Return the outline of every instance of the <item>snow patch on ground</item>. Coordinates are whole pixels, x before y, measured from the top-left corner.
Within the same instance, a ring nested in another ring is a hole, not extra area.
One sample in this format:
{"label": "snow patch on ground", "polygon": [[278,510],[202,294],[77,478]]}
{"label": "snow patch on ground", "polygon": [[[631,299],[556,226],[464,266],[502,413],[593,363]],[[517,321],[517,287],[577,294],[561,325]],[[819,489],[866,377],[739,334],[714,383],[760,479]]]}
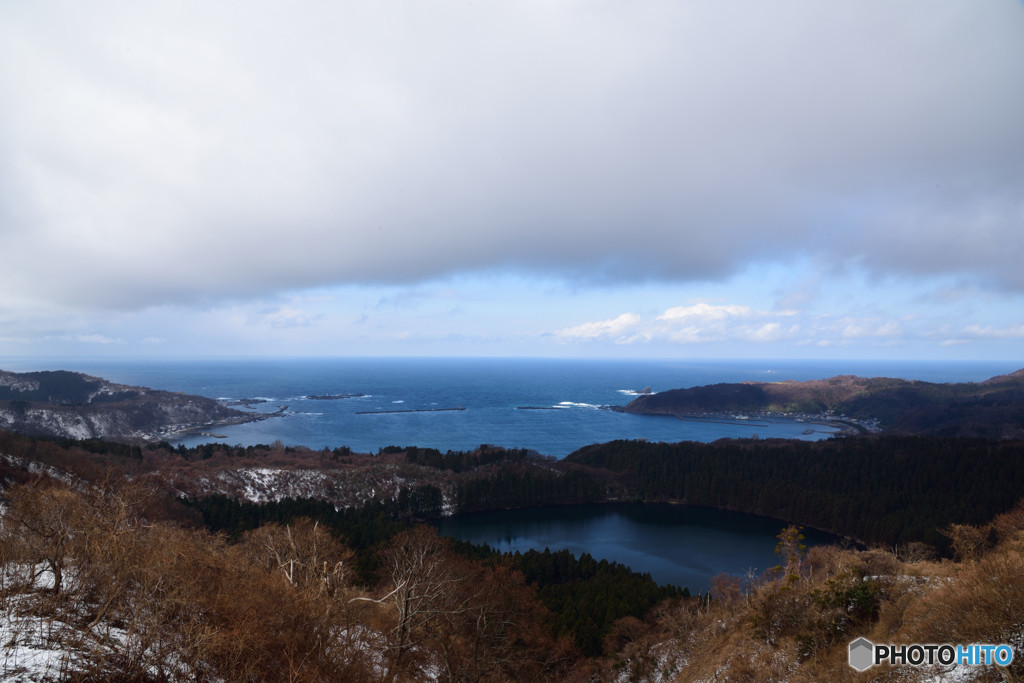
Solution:
{"label": "snow patch on ground", "polygon": [[14,373],[0,372],[0,387],[8,387],[17,391],[26,392],[35,391],[40,388],[40,381],[24,377]]}
{"label": "snow patch on ground", "polygon": [[0,461],[13,468],[22,469],[34,475],[42,474],[61,481],[70,485],[73,481],[72,477],[65,471],[40,462],[16,456],[0,453]]}
{"label": "snow patch on ground", "polygon": [[[2,570],[2,587],[5,593],[0,611],[0,679],[7,681],[49,681],[66,680],[75,662],[81,660],[81,655],[74,654],[69,647],[69,641],[77,639],[77,630],[33,607],[38,597],[53,587],[53,574],[41,566],[21,565],[9,565]],[[14,589],[23,585],[27,592],[17,593]]]}
{"label": "snow patch on ground", "polygon": [[214,490],[228,490],[244,500],[256,503],[276,502],[288,497],[295,498],[321,497],[324,490],[328,488],[330,480],[326,474],[317,470],[296,470],[260,467],[220,471],[215,476],[217,482],[206,481],[207,485]]}
{"label": "snow patch on ground", "polygon": [[627,658],[613,679],[614,683],[631,683],[635,681],[644,681],[644,683],[668,683],[676,680],[680,673],[687,666],[687,660],[677,640],[671,640],[654,645],[648,654],[654,661],[639,663]]}

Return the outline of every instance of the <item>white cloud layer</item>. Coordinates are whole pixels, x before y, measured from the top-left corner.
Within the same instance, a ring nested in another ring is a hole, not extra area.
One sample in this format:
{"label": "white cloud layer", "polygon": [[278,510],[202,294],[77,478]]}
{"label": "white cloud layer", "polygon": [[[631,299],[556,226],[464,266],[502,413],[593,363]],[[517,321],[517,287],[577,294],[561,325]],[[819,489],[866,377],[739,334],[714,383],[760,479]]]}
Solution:
{"label": "white cloud layer", "polygon": [[[888,2],[586,2],[430,2],[100,2],[4,3],[0,8],[0,324],[14,337],[100,311],[138,311],[161,306],[224,306],[312,288],[430,283],[461,274],[521,273],[588,285],[721,282],[757,266],[813,260],[812,285],[850,267],[883,279],[963,278],[980,291],[1024,296],[1024,87],[1024,5],[1017,1],[895,0]],[[744,307],[699,305],[665,310],[654,322],[630,314],[566,328],[556,336],[631,344],[662,335],[683,344],[730,338],[775,342],[798,334],[793,320]],[[853,312],[839,336],[849,340],[900,336],[900,325]],[[298,307],[283,306],[257,314],[274,329],[308,328],[319,320]],[[792,294],[791,305],[807,303],[811,290]]]}
{"label": "white cloud layer", "polygon": [[611,340],[617,343],[652,342],[679,344],[706,344],[725,341],[772,342],[799,333],[799,325],[792,324],[785,330],[782,321],[795,315],[792,311],[772,312],[755,311],[745,305],[714,305],[701,302],[688,306],[670,308],[652,320],[633,313],[624,313],[610,320],[585,323],[558,331],[555,336],[563,342],[598,341]]}
{"label": "white cloud layer", "polygon": [[[505,263],[623,276],[704,277],[737,267],[758,252],[811,248],[859,256],[880,266],[931,271],[981,269],[1006,286],[1024,286],[1010,256],[1019,256],[1024,156],[1024,94],[1018,82],[1024,62],[1024,15],[1018,2],[816,3],[808,0],[777,3],[556,3],[456,4],[114,3],[8,4],[3,11],[4,222],[15,247],[146,277],[136,288],[99,274],[94,292],[126,305],[218,286],[243,289],[333,281],[406,280]],[[48,296],[76,298],[54,285]],[[162,277],[155,263],[178,271]]]}
{"label": "white cloud layer", "polygon": [[953,346],[988,340],[1024,340],[1024,325],[992,327],[973,324],[952,326],[930,317],[905,316],[901,319],[876,315],[840,316],[815,314],[810,311],[759,311],[743,305],[702,303],[670,308],[660,315],[652,316],[624,313],[613,319],[584,323],[559,330],[555,335],[560,343],[572,345],[591,344],[612,341],[619,344],[670,346],[684,354],[693,353],[693,347],[732,348],[737,344],[778,350],[780,341],[790,348],[803,347],[841,348],[856,345],[866,348],[905,347],[929,338],[940,346]]}

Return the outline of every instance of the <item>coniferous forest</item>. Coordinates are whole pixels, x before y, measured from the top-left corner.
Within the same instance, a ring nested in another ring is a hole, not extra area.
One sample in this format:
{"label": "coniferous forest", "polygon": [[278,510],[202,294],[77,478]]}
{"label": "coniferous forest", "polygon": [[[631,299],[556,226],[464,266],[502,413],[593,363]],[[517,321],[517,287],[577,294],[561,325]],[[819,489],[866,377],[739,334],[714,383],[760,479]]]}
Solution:
{"label": "coniferous forest", "polygon": [[766,515],[833,532],[870,544],[894,545],[916,541],[946,547],[939,529],[951,523],[979,524],[1013,507],[1024,491],[1024,443],[978,439],[953,439],[918,436],[872,436],[815,442],[793,441],[724,440],[709,444],[686,442],[674,444],[620,441],[586,447],[568,456],[569,462],[614,473],[624,493],[645,501],[667,500]]}

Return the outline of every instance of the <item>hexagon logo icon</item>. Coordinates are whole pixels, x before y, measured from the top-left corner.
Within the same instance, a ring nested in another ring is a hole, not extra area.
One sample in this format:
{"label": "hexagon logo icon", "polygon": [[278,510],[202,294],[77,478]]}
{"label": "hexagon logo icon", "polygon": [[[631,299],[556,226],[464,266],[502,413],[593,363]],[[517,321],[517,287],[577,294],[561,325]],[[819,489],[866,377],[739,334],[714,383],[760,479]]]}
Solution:
{"label": "hexagon logo icon", "polygon": [[853,641],[849,645],[849,653],[848,662],[851,667],[861,673],[873,665],[874,645],[864,637],[860,637]]}

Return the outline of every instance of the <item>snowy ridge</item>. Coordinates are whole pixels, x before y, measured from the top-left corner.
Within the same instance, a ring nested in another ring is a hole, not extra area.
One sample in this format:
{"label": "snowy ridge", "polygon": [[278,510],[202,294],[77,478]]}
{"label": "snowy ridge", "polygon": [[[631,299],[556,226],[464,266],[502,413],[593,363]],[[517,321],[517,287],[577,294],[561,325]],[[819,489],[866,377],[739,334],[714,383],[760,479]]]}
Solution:
{"label": "snowy ridge", "polygon": [[[167,484],[180,495],[199,497],[218,494],[253,503],[278,502],[286,498],[310,498],[328,501],[340,509],[360,505],[373,500],[397,500],[400,489],[410,483],[397,471],[380,470],[324,469],[305,469],[281,467],[241,467],[221,470],[194,478],[184,477],[170,477]],[[449,515],[454,513],[453,496],[449,486],[441,485],[443,514]]]}
{"label": "snowy ridge", "polygon": [[292,498],[309,497],[312,492],[326,490],[330,481],[324,472],[309,470],[292,470],[268,468],[252,468],[248,469],[227,470],[217,473],[216,477],[229,490],[238,491],[241,499],[256,503],[279,501],[284,498]]}

